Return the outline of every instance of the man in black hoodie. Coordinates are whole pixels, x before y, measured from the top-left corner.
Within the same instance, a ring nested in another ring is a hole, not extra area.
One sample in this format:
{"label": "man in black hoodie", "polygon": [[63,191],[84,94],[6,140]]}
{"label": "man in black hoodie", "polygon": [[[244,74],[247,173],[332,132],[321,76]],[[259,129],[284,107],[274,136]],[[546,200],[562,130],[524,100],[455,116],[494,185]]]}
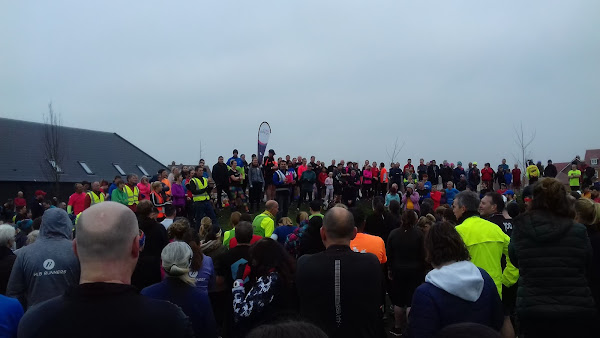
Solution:
{"label": "man in black hoodie", "polygon": [[228,173],[228,166],[224,162],[223,156],[218,156],[218,162],[213,166],[212,173],[212,177],[215,183],[217,192],[217,207],[219,210],[222,206],[222,195],[223,191],[228,191],[229,176]]}
{"label": "man in black hoodie", "polygon": [[555,165],[554,166],[551,160],[548,160],[547,164],[548,163],[543,172],[543,176],[545,177],[549,177],[554,178],[557,176],[557,169]]}

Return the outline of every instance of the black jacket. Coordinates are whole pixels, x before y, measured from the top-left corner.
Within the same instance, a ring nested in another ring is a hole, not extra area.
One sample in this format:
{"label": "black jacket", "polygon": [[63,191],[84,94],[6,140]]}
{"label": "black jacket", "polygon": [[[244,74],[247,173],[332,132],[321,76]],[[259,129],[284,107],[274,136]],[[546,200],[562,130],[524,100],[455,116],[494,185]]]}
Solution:
{"label": "black jacket", "polygon": [[141,290],[146,287],[161,281],[161,254],[163,249],[168,243],[168,238],[164,226],[152,219],[148,218],[139,218],[138,221],[139,228],[144,232],[146,238],[143,251],[140,253],[136,267],[132,276],[131,283]]}
{"label": "black jacket", "polygon": [[16,257],[12,250],[5,246],[0,248],[0,295],[6,295],[6,291],[8,282]]}
{"label": "black jacket", "polygon": [[575,222],[571,219],[556,216],[548,212],[537,210],[521,215],[513,220],[514,227],[509,248],[510,261],[520,270],[520,277],[518,286],[516,311],[521,320],[526,320],[530,318],[536,320],[566,320],[570,317],[581,319],[592,318],[596,315],[593,298],[586,277],[586,272],[592,259],[592,250],[585,226]]}
{"label": "black jacket", "polygon": [[[326,251],[316,254],[303,256],[298,259],[296,281],[300,303],[301,315],[321,328],[328,336],[333,338],[342,337],[346,338],[361,337],[385,337],[384,328],[380,312],[382,285],[382,275],[379,261],[376,256],[370,253],[357,253],[352,251],[349,246],[331,245]],[[338,279],[340,284],[335,285]]]}
{"label": "black jacket", "polygon": [[427,169],[428,181],[432,182],[433,184],[437,184],[439,180],[440,169],[439,168],[437,165],[429,165]]}
{"label": "black jacket", "polygon": [[543,176],[546,177],[551,177],[553,178],[557,176],[557,169],[555,165],[551,164],[550,164],[548,165],[547,165],[543,172]]}
{"label": "black jacket", "polygon": [[212,173],[212,177],[216,185],[228,185],[229,180],[228,169],[227,165],[224,163],[217,163],[213,166]]}
{"label": "black jacket", "polygon": [[102,337],[122,337],[127,338],[134,337],[155,338],[176,337],[193,337],[193,331],[189,320],[179,307],[166,301],[154,300],[140,295],[134,287],[129,285],[108,283],[86,283],[74,287],[61,296],[56,297],[28,310],[21,321],[18,329],[19,337],[25,338],[58,337],[85,337],[89,338]]}
{"label": "black jacket", "polygon": [[[444,182],[452,181],[453,179],[453,169],[449,166],[445,166],[440,169],[442,180]],[[443,188],[445,189],[446,187],[444,186]]]}

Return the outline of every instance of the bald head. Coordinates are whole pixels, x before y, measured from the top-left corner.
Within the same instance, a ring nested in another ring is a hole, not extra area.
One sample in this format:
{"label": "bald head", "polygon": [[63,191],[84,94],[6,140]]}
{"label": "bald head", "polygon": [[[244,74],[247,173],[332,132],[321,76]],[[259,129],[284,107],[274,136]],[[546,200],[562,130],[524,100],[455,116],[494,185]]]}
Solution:
{"label": "bald head", "polygon": [[278,207],[278,203],[274,200],[268,200],[265,205],[266,210],[267,210],[273,214],[276,214],[279,206]]}
{"label": "bald head", "polygon": [[346,209],[339,207],[334,207],[329,210],[324,217],[323,222],[323,227],[327,235],[327,237],[333,240],[352,240],[356,233],[353,215]]}
{"label": "bald head", "polygon": [[123,205],[115,202],[104,202],[94,205],[82,212],[76,226],[76,243],[78,256],[82,264],[86,262],[97,262],[121,260],[129,258],[133,241],[139,234],[138,222],[135,215],[130,209]]}

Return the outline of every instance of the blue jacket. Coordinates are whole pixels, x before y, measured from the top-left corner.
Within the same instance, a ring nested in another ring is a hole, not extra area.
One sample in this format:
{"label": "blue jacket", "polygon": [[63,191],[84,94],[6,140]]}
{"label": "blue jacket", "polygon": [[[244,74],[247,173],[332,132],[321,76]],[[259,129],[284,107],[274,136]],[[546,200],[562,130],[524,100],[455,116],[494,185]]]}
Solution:
{"label": "blue jacket", "polygon": [[289,183],[284,183],[283,178],[287,175],[287,170],[285,173],[280,171],[281,170],[276,170],[273,175],[273,183],[276,187],[276,191],[289,191]]}
{"label": "blue jacket", "polygon": [[24,314],[23,309],[21,305],[17,299],[7,297],[3,295],[0,295],[0,337],[17,337],[17,330],[19,322]]}
{"label": "blue jacket", "polygon": [[216,322],[213,313],[209,297],[207,292],[200,289],[200,288],[189,285],[177,278],[171,277],[167,277],[161,282],[145,288],[141,291],[141,294],[150,298],[168,301],[180,307],[189,318],[191,322],[196,336],[200,337],[217,337]]}
{"label": "blue jacket", "polygon": [[445,189],[446,195],[446,200],[448,205],[452,206],[454,198],[460,191],[459,191],[455,188],[451,188],[453,189]]}
{"label": "blue jacket", "polygon": [[461,261],[432,270],[426,277],[426,282],[419,286],[414,293],[409,321],[409,337],[435,337],[439,330],[449,325],[466,322],[478,323],[492,328],[499,331],[503,323],[503,307],[494,282],[487,272],[468,261]]}

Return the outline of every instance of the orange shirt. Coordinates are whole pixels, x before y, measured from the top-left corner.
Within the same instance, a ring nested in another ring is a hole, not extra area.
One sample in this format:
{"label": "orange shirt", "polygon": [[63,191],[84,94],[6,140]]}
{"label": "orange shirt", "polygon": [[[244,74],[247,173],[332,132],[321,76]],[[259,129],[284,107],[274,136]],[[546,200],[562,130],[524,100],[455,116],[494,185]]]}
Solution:
{"label": "orange shirt", "polygon": [[356,252],[367,253],[371,253],[377,256],[381,264],[386,263],[387,261],[386,250],[384,240],[378,236],[375,236],[363,233],[357,233],[356,237],[351,241],[350,246],[351,249]]}
{"label": "orange shirt", "polygon": [[171,187],[171,182],[166,178],[160,181],[169,187],[169,190],[164,193],[168,196],[171,196],[172,194],[171,189],[172,185]]}
{"label": "orange shirt", "polygon": [[382,168],[384,169],[381,169],[379,179],[381,183],[387,183],[388,181],[387,169],[386,168]]}

